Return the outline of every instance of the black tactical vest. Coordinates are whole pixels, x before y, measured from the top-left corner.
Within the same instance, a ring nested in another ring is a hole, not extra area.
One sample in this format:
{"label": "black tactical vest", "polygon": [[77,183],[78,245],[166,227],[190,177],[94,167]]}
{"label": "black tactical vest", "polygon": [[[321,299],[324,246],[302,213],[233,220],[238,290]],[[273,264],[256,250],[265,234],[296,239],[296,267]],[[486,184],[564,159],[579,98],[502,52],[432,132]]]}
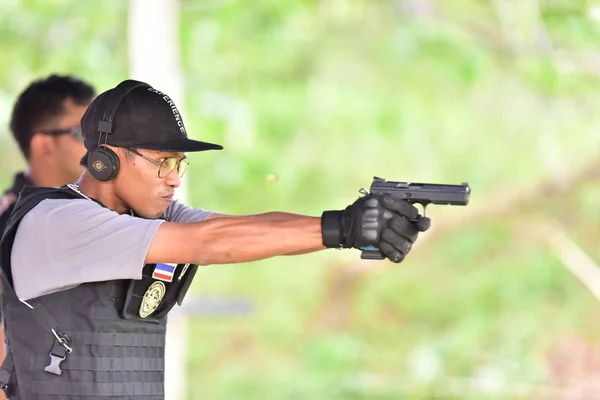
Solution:
{"label": "black tactical vest", "polygon": [[181,303],[197,269],[196,265],[177,265],[171,283],[153,278],[154,264],[144,266],[142,279],[86,283],[71,289],[22,302],[17,297],[13,289],[10,255],[17,228],[24,215],[44,199],[83,198],[79,192],[70,187],[55,189],[26,187],[18,199],[0,244],[1,268],[0,275],[3,325],[5,334],[7,357],[0,371],[0,385],[12,399],[28,400],[47,399],[53,400],[90,399],[143,399],[156,400],[164,398],[164,358],[166,323],[166,314],[177,303]]}

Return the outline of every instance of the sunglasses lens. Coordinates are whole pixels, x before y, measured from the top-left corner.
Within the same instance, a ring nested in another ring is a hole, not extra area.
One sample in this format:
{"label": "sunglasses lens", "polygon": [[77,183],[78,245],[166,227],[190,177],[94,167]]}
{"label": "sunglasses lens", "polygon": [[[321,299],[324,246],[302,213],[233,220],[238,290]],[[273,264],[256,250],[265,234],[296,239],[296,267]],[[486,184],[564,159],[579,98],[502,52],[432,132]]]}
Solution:
{"label": "sunglasses lens", "polygon": [[180,160],[178,167],[178,173],[180,177],[184,177],[183,176],[187,170],[187,169],[189,165],[189,160],[188,158],[184,158]]}
{"label": "sunglasses lens", "polygon": [[159,171],[159,178],[163,178],[167,176],[176,168],[177,160],[174,158],[166,158],[162,163],[160,168]]}
{"label": "sunglasses lens", "polygon": [[162,163],[159,170],[159,177],[164,178],[170,174],[174,169],[178,169],[177,170],[179,177],[182,177],[185,173],[189,165],[189,158],[185,157],[179,160],[176,158],[166,158]]}

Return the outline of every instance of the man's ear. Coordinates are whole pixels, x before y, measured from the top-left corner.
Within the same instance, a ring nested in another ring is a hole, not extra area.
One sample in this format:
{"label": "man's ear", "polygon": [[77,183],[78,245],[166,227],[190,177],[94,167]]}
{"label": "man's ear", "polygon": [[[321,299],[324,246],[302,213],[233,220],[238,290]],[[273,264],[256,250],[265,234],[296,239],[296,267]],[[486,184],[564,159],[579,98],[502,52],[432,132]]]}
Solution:
{"label": "man's ear", "polygon": [[35,133],[32,137],[30,143],[30,158],[34,157],[45,157],[50,155],[54,152],[55,144],[52,136],[40,133]]}

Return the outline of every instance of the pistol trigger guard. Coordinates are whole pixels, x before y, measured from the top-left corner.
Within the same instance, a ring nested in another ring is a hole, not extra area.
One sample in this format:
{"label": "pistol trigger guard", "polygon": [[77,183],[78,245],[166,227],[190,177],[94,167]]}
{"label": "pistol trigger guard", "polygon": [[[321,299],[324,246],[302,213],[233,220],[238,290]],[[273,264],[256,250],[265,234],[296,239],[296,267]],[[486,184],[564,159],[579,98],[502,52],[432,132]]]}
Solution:
{"label": "pistol trigger guard", "polygon": [[363,187],[363,188],[360,189],[359,192],[360,193],[366,196],[367,195],[371,194],[370,193],[367,189]]}
{"label": "pistol trigger guard", "polygon": [[423,207],[423,217],[426,217],[426,212],[427,204],[422,205]]}

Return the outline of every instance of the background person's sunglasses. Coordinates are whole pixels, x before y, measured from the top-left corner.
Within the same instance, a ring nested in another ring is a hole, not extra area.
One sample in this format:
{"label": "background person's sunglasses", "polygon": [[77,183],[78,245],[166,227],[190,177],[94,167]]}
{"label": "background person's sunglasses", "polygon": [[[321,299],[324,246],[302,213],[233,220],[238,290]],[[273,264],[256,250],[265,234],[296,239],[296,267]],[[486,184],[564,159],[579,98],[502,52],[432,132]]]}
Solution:
{"label": "background person's sunglasses", "polygon": [[83,137],[81,127],[79,126],[78,126],[66,129],[41,130],[39,131],[42,133],[48,135],[56,136],[65,134],[69,134],[79,141],[83,141]]}

